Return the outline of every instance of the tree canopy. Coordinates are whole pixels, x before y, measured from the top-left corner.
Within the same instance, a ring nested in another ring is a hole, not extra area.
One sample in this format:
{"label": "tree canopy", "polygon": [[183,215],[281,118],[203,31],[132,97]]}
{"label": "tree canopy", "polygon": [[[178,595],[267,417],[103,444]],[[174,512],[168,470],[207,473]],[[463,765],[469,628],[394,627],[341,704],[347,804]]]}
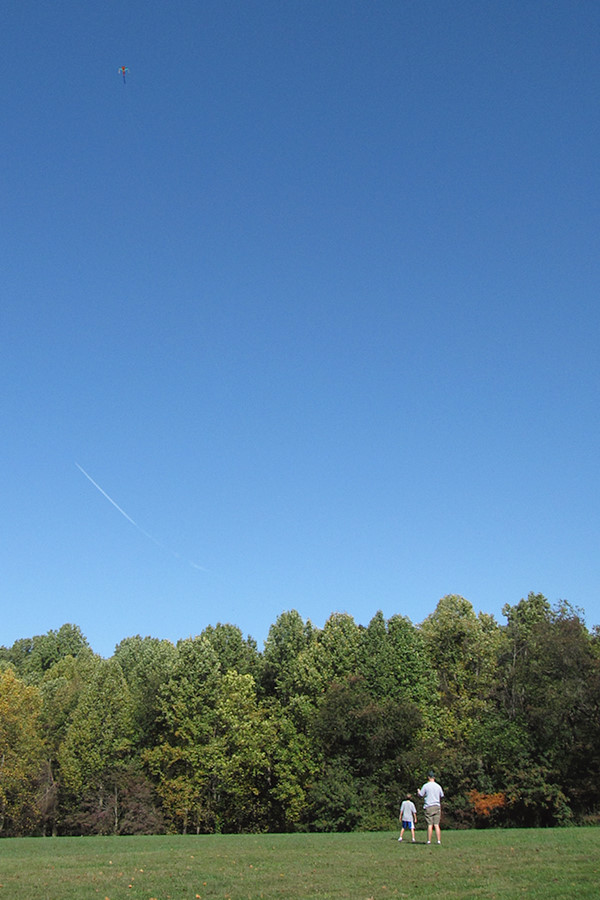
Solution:
{"label": "tree canopy", "polygon": [[176,643],[138,635],[122,639],[110,660],[95,655],[78,627],[71,625],[0,648],[0,835],[377,829],[392,827],[403,795],[419,786],[432,766],[445,790],[445,821],[456,826],[544,825],[599,821],[600,812],[600,644],[598,628],[588,631],[581,612],[562,600],[553,606],[542,594],[533,594],[503,609],[505,624],[475,610],[466,598],[448,594],[419,625],[398,613],[387,620],[379,610],[365,627],[346,613],[333,613],[319,629],[294,610],[283,612],[271,627],[262,652],[235,625],[219,623]]}

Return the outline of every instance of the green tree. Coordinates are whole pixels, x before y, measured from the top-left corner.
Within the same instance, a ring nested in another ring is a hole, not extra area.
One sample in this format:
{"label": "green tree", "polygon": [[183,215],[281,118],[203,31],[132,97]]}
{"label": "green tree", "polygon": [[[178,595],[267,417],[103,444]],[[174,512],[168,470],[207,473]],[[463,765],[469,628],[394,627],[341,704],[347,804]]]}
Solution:
{"label": "green tree", "polygon": [[136,745],[140,748],[151,747],[155,742],[159,735],[162,704],[161,695],[174,670],[178,654],[174,645],[170,641],[136,635],[125,639],[118,644],[113,658],[120,666],[130,691],[133,708],[133,722]]}
{"label": "green tree", "polygon": [[207,626],[203,631],[201,636],[207,639],[214,651],[219,662],[221,672],[225,674],[233,669],[239,674],[250,674],[256,679],[259,673],[260,661],[256,643],[251,637],[244,638],[240,629],[236,625],[217,623],[217,626]]}
{"label": "green tree", "polygon": [[271,765],[267,773],[268,785],[268,826],[270,831],[279,832],[292,832],[296,830],[305,830],[309,823],[309,803],[308,794],[311,786],[317,778],[322,765],[317,749],[305,729],[299,726],[297,716],[291,715],[276,699],[268,701],[265,708],[270,744],[269,756]]}
{"label": "green tree", "polygon": [[[178,643],[178,659],[170,680],[162,692],[162,736],[159,743],[144,753],[144,761],[154,777],[171,829],[186,832],[261,830],[267,826],[269,818],[269,795],[273,768],[271,756],[275,742],[275,728],[273,720],[258,702],[254,677],[248,673],[238,673],[233,667],[224,673],[216,650],[223,649],[220,637],[235,638],[231,631],[227,635],[221,629]],[[225,647],[232,648],[229,639]],[[241,659],[248,659],[243,651]]]}
{"label": "green tree", "polygon": [[265,829],[268,821],[267,803],[271,768],[270,752],[273,744],[272,724],[257,701],[255,683],[252,676],[231,670],[221,680],[215,707],[214,732],[205,746],[204,757],[206,780],[204,808],[210,811],[211,821],[206,822],[212,831],[256,831]]}
{"label": "green tree", "polygon": [[[420,727],[421,717],[416,705],[408,700],[400,701],[389,698],[373,698],[363,677],[359,675],[349,675],[339,681],[332,682],[321,699],[314,725],[314,738],[321,751],[322,770],[311,791],[312,817],[319,829],[347,830],[356,827],[385,827],[397,806],[399,787],[398,773],[401,767],[402,757],[413,747]],[[342,815],[338,805],[341,798],[351,799],[346,813]]]}
{"label": "green tree", "polygon": [[494,697],[499,654],[504,640],[502,631],[492,616],[482,614],[476,615],[470,602],[458,595],[448,595],[440,600],[434,612],[423,621],[421,628],[431,665],[437,680],[438,703],[430,706],[422,738],[423,774],[432,765],[442,777],[449,796],[445,810],[458,821],[471,814],[472,808],[466,799],[470,791],[486,792],[492,785],[489,757],[486,744],[487,730],[482,730],[482,723],[493,724],[496,720],[496,702]]}
{"label": "green tree", "polygon": [[[507,789],[512,799],[512,812],[523,824],[548,824],[569,821],[572,815],[580,815],[600,804],[599,778],[600,774],[600,667],[591,636],[586,629],[579,612],[562,601],[553,608],[542,595],[531,594],[514,607],[506,607],[508,644],[502,658],[501,698],[507,719],[526,732],[529,756],[528,765],[506,772]],[[531,771],[537,772],[536,789],[532,789]]]}
{"label": "green tree", "polygon": [[76,656],[67,656],[61,659],[45,672],[39,686],[42,699],[42,706],[40,719],[44,736],[45,760],[40,787],[40,809],[42,813],[44,835],[49,830],[56,835],[58,825],[61,788],[60,770],[58,760],[61,745],[65,739],[84,687],[88,685],[101,662],[100,658],[87,649]]}
{"label": "green tree", "polygon": [[314,641],[315,633],[310,621],[304,622],[296,609],[281,614],[269,630],[262,657],[261,689],[263,694],[277,697],[283,704],[287,704],[299,691],[301,682],[298,669],[298,661],[301,655],[306,652]]}
{"label": "green tree", "polygon": [[429,658],[438,678],[439,688],[443,702],[449,707],[457,701],[469,701],[475,705],[478,699],[485,700],[489,695],[496,671],[498,654],[502,640],[502,634],[493,617],[485,614],[476,615],[470,602],[458,595],[448,595],[440,600],[434,612],[424,620],[421,626]]}
{"label": "green tree", "polygon": [[155,781],[169,828],[174,831],[206,830],[212,814],[211,807],[207,808],[207,777],[205,747],[215,732],[215,713],[219,684],[223,676],[217,655],[207,636],[179,640],[177,647],[177,656],[169,678],[159,692],[159,732],[154,745],[143,752],[142,757],[147,770]]}
{"label": "green tree", "polygon": [[[83,689],[58,755],[62,780],[74,803],[83,794],[90,794],[99,816],[110,802],[114,808],[114,819],[110,826],[110,831],[119,832],[118,795],[125,781],[131,760],[133,729],[133,705],[128,687],[119,664],[113,660],[101,660],[89,683]],[[78,827],[78,817],[67,817],[74,828]]]}
{"label": "green tree", "polygon": [[45,672],[39,686],[42,699],[41,721],[43,726],[46,744],[50,751],[55,755],[58,748],[65,737],[83,690],[89,684],[101,663],[100,657],[87,650],[76,657],[68,656],[61,659]]}
{"label": "green tree", "polygon": [[314,636],[307,647],[298,656],[295,668],[295,682],[296,694],[305,697],[315,705],[323,693],[334,679],[341,679],[356,672],[359,664],[360,652],[360,631],[351,615],[344,613],[334,613],[327,620],[322,630],[316,630]]}
{"label": "green tree", "polygon": [[50,630],[45,634],[15,641],[11,648],[0,647],[0,660],[4,660],[13,664],[18,674],[29,683],[40,683],[44,673],[60,660],[68,656],[76,656],[80,653],[89,650],[88,642],[78,626],[70,624],[65,624],[57,631]]}
{"label": "green tree", "polygon": [[513,719],[522,714],[525,708],[528,688],[527,679],[527,671],[531,657],[536,657],[536,639],[540,628],[550,623],[552,614],[551,605],[543,595],[530,593],[527,599],[521,599],[519,603],[512,607],[506,603],[502,611],[507,620],[506,633],[507,645],[502,656],[504,696],[504,705],[509,717]]}
{"label": "green tree", "polygon": [[11,835],[21,835],[31,833],[40,821],[40,812],[38,804],[39,780],[44,757],[40,721],[41,697],[37,687],[26,685],[10,667],[0,671],[0,834]]}
{"label": "green tree", "polygon": [[436,693],[436,684],[423,635],[406,616],[395,615],[386,622],[381,611],[377,611],[367,628],[360,631],[359,659],[359,670],[372,697],[399,700],[409,700],[425,706]]}

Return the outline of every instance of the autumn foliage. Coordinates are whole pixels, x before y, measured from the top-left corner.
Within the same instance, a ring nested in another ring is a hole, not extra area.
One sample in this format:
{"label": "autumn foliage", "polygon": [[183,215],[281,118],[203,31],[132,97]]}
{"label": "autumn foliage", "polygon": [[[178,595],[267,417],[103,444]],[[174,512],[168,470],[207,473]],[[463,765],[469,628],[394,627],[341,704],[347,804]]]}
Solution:
{"label": "autumn foliage", "polygon": [[475,813],[479,818],[488,819],[493,815],[492,814],[506,806],[507,800],[505,794],[501,792],[486,794],[473,789],[469,791],[467,796],[473,807]]}

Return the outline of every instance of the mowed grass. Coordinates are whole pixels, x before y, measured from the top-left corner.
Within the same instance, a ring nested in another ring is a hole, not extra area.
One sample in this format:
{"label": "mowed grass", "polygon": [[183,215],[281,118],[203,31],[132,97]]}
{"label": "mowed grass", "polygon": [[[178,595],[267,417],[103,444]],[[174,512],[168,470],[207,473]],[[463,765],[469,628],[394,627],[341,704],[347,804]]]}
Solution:
{"label": "mowed grass", "polygon": [[278,900],[387,900],[391,898],[503,898],[598,898],[600,894],[600,829],[596,828],[539,830],[443,831],[443,844],[427,846],[422,832],[417,832],[418,844],[397,841],[397,833],[262,835],[48,838],[0,839],[0,899],[11,900],[171,900]]}

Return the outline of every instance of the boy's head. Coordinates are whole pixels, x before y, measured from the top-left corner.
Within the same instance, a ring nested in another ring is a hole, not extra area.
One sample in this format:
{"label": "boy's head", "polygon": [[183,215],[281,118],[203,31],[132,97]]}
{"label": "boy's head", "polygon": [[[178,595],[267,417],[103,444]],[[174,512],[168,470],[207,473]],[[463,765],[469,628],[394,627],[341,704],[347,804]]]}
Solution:
{"label": "boy's head", "polygon": [[429,781],[430,780],[435,780],[435,774],[433,770],[430,770],[428,774]]}
{"label": "boy's head", "polygon": [[412,800],[412,795],[411,793],[407,793],[406,796],[406,800]]}

